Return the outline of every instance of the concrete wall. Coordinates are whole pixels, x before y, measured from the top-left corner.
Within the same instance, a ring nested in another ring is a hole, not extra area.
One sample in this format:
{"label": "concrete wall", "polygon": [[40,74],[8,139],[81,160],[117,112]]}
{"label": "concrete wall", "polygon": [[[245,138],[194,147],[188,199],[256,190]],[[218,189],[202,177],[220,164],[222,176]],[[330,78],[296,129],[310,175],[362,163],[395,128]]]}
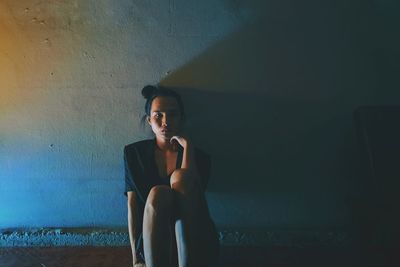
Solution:
{"label": "concrete wall", "polygon": [[159,83],[176,88],[183,95],[189,114],[186,130],[197,144],[213,155],[213,172],[207,196],[212,214],[219,227],[339,227],[351,224],[352,211],[349,203],[363,179],[358,176],[356,144],[352,123],[352,112],[356,106],[368,104],[397,104],[400,99],[397,75],[400,43],[397,31],[399,5],[394,1],[295,1],[173,0],[165,1],[99,0],[68,1],[2,0],[0,7],[0,227],[49,227],[126,226],[122,152],[124,144],[150,137],[152,133],[139,127],[144,104],[139,92],[143,85]]}

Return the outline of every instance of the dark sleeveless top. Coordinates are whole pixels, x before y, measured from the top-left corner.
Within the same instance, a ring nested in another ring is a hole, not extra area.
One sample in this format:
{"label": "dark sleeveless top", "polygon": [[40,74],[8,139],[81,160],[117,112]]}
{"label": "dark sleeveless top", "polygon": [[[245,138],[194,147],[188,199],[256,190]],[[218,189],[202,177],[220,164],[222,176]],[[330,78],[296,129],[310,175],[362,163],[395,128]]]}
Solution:
{"label": "dark sleeveless top", "polygon": [[[138,217],[136,231],[136,250],[139,257],[144,260],[142,233],[144,208],[148,195],[152,187],[159,185],[165,185],[170,186],[170,174],[166,177],[161,177],[160,178],[155,160],[156,138],[133,143],[125,146],[124,151],[125,181],[125,189],[124,193],[126,196],[128,191],[132,191],[136,192],[137,198]],[[205,191],[209,180],[211,164],[210,157],[208,154],[197,148],[195,148],[195,158],[197,169],[201,177],[203,191]],[[179,146],[176,167],[177,170],[181,167],[183,154],[183,148]]]}

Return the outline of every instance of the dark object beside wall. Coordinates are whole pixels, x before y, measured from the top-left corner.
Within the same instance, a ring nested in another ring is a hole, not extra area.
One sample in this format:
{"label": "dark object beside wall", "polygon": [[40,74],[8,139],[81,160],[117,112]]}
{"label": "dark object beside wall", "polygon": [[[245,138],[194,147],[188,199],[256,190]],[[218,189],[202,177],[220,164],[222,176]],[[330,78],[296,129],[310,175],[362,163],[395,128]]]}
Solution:
{"label": "dark object beside wall", "polygon": [[362,246],[367,247],[377,246],[386,248],[389,251],[394,251],[399,248],[400,230],[400,106],[368,106],[358,108],[354,114],[355,124],[361,152],[362,179],[364,184],[360,184],[361,198],[358,200],[356,216],[356,223],[358,227],[360,240]]}

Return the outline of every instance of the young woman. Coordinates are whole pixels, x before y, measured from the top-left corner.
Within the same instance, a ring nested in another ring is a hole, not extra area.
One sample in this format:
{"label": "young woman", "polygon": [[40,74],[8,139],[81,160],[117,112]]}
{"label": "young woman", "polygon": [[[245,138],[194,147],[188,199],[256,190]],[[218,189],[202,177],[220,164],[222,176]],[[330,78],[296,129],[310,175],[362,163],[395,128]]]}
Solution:
{"label": "young woman", "polygon": [[194,146],[190,139],[182,134],[181,130],[185,118],[184,107],[180,96],[173,90],[161,87],[147,86],[142,89],[142,94],[146,100],[145,109],[145,119],[155,135],[154,139],[144,140],[125,146],[124,151],[125,173],[125,193],[128,198],[128,224],[133,260],[133,266],[160,267],[207,267],[217,265],[219,249],[219,243],[215,226],[210,217],[204,194],[210,174],[210,157],[204,152]]}

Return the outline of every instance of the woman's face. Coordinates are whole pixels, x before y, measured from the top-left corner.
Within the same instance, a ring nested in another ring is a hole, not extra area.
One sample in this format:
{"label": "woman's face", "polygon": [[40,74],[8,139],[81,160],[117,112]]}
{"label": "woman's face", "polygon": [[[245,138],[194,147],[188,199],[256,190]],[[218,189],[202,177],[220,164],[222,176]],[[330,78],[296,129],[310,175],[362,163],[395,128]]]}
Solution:
{"label": "woman's face", "polygon": [[180,132],[182,122],[182,118],[179,106],[177,101],[174,97],[166,96],[158,96],[153,99],[151,107],[150,115],[147,119],[153,131],[157,138],[169,139]]}

